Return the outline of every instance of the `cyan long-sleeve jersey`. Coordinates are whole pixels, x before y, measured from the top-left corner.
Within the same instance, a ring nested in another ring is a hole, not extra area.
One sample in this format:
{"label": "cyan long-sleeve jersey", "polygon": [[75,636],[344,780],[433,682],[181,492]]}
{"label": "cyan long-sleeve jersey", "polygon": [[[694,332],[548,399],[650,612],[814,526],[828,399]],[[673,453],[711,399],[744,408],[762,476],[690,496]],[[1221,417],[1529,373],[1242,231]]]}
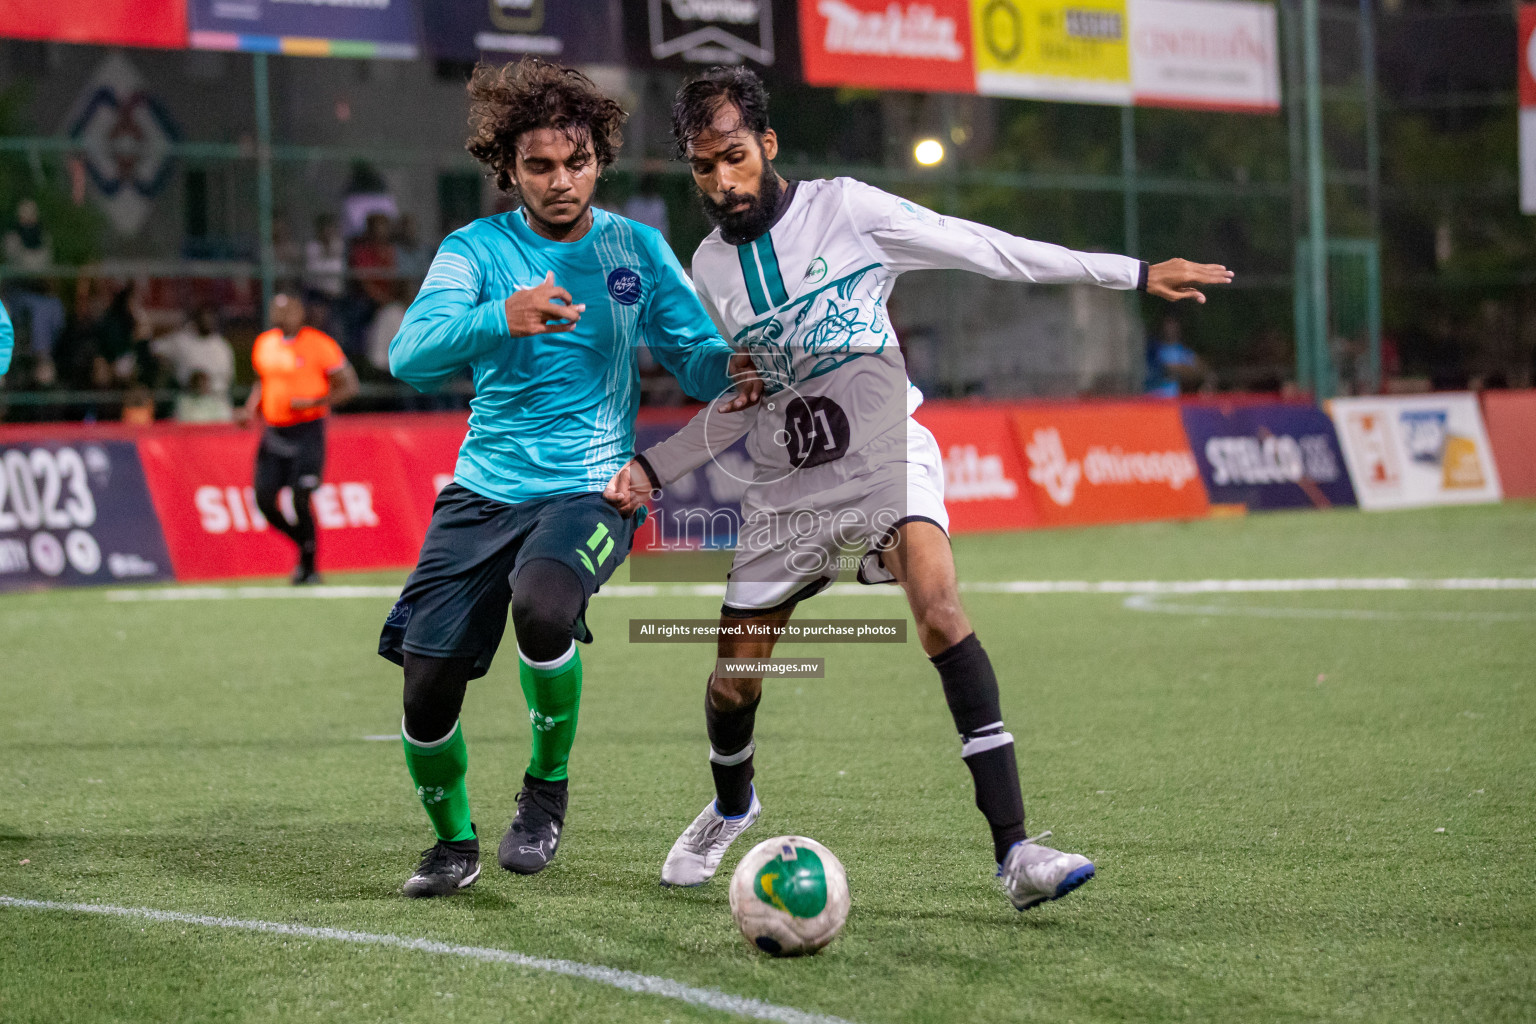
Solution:
{"label": "cyan long-sleeve jersey", "polygon": [[[713,401],[731,386],[727,371],[731,348],[719,335],[675,256],[657,230],[595,208],[592,228],[577,242],[555,242],[534,233],[519,210],[478,220],[446,237],[389,350],[391,373],[422,391],[443,385],[467,365],[472,371],[475,389],[468,432],[456,464],[455,482],[481,495],[510,504],[554,494],[598,491],[633,454],[635,417],[640,393],[636,353],[642,345],[698,400]],[[512,338],[506,322],[504,302],[513,292],[539,285],[552,270],[555,282],[586,308],[573,331]]]}

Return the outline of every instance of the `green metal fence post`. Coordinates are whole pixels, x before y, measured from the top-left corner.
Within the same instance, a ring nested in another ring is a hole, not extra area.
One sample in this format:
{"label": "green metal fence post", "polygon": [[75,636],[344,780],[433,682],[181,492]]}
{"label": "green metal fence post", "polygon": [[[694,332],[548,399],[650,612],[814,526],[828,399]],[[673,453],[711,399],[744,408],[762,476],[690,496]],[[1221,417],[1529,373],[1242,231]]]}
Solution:
{"label": "green metal fence post", "polygon": [[1307,153],[1308,257],[1308,318],[1310,322],[1313,359],[1312,393],[1319,400],[1333,397],[1334,384],[1329,355],[1327,257],[1327,224],[1321,104],[1319,37],[1319,0],[1302,0],[1303,23],[1302,27],[1305,92]]}

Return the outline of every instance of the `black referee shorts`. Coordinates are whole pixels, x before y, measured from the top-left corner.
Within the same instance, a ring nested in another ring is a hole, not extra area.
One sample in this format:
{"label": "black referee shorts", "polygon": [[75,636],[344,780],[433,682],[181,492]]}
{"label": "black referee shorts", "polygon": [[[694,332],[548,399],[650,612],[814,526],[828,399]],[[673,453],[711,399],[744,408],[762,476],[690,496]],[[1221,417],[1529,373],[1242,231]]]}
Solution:
{"label": "black referee shorts", "polygon": [[[570,567],[584,586],[584,606],[628,555],[641,516],[624,517],[597,493],[562,495],[509,504],[486,498],[454,482],[440,492],[417,565],[384,625],[379,642],[379,655],[403,665],[404,653],[443,658],[475,657],[474,679],[486,674],[502,638],[518,570],[532,559],[552,559]],[[575,623],[574,638],[588,643],[593,639],[582,614]]]}
{"label": "black referee shorts", "polygon": [[254,486],[257,491],[275,493],[283,487],[317,489],[320,485],[325,459],[325,418],[319,418],[290,426],[268,426],[263,433],[257,453]]}

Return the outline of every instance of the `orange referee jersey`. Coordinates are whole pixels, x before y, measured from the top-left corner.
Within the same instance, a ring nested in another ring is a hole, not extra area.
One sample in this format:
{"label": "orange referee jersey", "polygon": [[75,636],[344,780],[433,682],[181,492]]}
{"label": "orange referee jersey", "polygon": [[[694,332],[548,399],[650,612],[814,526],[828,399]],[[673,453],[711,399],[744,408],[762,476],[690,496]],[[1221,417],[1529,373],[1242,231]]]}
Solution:
{"label": "orange referee jersey", "polygon": [[291,339],[285,338],[280,328],[272,328],[259,335],[253,346],[252,363],[261,383],[261,413],[268,424],[275,426],[288,426],[321,418],[327,414],[324,406],[294,410],[291,401],[297,398],[313,399],[326,397],[330,390],[328,375],[343,366],[346,360],[339,346],[331,337],[316,329],[305,326]]}

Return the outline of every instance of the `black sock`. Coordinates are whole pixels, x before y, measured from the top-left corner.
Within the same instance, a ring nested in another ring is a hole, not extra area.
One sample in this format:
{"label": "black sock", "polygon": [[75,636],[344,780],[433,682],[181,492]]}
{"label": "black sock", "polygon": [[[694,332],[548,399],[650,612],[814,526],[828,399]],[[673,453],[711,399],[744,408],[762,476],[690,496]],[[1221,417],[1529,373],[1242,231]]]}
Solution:
{"label": "black sock", "polygon": [[998,685],[989,659],[974,633],[930,659],[940,674],[944,694],[962,741],[962,758],[973,777],[977,806],[986,818],[992,834],[995,857],[1000,864],[1011,846],[1025,837],[1024,810],[1012,736],[1004,730]]}
{"label": "black sock", "polygon": [[750,806],[753,765],[755,715],[760,699],[738,709],[723,711],[715,709],[706,691],[706,724],[711,747],[710,762],[717,795],[717,807],[721,814],[731,818],[746,813]]}

